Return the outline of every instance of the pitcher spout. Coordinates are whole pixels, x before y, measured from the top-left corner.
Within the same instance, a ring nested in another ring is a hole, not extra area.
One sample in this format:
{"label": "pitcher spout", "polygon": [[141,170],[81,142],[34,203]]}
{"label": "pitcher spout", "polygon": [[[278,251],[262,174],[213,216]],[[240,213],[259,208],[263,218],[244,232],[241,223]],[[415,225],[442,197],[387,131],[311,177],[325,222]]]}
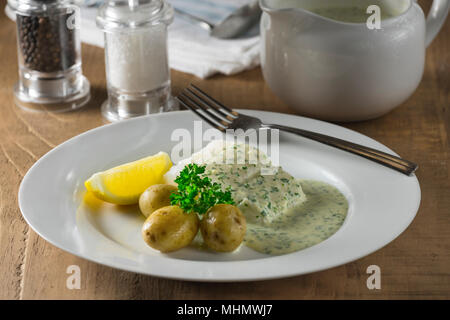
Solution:
{"label": "pitcher spout", "polygon": [[301,14],[308,14],[308,11],[304,9],[301,2],[304,2],[300,0],[294,1],[296,0],[287,0],[283,1],[277,0],[259,0],[259,4],[262,11],[270,15],[279,14],[285,14],[290,12],[295,11]]}

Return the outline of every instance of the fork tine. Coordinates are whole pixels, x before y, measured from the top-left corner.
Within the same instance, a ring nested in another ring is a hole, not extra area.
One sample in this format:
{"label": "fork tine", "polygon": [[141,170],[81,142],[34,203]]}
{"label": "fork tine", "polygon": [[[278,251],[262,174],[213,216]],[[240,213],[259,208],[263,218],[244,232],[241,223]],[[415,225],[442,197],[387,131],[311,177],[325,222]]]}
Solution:
{"label": "fork tine", "polygon": [[220,131],[225,132],[225,128],[222,127],[217,124],[210,119],[205,116],[201,113],[194,107],[185,101],[184,100],[185,98],[179,96],[175,98],[181,103],[181,104],[195,113],[202,119],[212,126]]}
{"label": "fork tine", "polygon": [[193,84],[191,82],[190,86],[200,93],[202,95],[217,105],[228,111],[228,112],[237,117],[240,116],[238,115],[240,114],[235,111],[224,105],[207,94],[199,88]]}
{"label": "fork tine", "polygon": [[187,91],[191,94],[195,96],[203,105],[208,107],[212,109],[219,114],[227,119],[227,120],[232,121],[235,119],[227,113],[224,112],[221,108],[214,104],[209,103],[197,93],[193,90],[189,88],[186,88],[182,91]]}
{"label": "fork tine", "polygon": [[208,109],[209,108],[202,103],[199,103],[193,99],[188,95],[184,92],[183,92],[178,96],[182,96],[182,97],[187,99],[192,104],[204,111],[207,115],[215,120],[225,127],[227,127],[231,124],[219,117]]}

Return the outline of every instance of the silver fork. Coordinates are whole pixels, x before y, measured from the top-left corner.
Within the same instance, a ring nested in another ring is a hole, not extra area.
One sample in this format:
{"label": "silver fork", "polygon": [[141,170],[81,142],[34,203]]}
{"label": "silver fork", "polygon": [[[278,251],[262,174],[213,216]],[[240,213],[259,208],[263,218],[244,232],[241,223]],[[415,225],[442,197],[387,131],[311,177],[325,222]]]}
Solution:
{"label": "silver fork", "polygon": [[240,129],[244,130],[265,128],[276,129],[296,134],[309,139],[358,155],[405,174],[410,175],[417,170],[418,165],[412,162],[389,154],[378,150],[330,136],[301,129],[275,124],[265,124],[260,119],[246,115],[241,114],[224,105],[191,83],[190,86],[183,90],[176,99],[183,105],[194,112],[201,118],[213,127],[225,133],[227,129]]}

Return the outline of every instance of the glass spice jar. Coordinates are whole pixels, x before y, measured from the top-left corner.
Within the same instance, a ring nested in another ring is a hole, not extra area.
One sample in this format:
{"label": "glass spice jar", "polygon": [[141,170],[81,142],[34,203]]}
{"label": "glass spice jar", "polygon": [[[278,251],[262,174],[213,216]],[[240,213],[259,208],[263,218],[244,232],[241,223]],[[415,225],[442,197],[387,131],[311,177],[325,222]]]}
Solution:
{"label": "glass spice jar", "polygon": [[176,107],[171,98],[170,81],[170,73],[168,64],[167,41],[167,27],[173,20],[173,8],[163,0],[107,0],[99,9],[97,17],[97,25],[105,32],[105,62],[108,93],[108,99],[102,106],[102,114],[108,121],[115,121],[148,114],[172,110]]}
{"label": "glass spice jar", "polygon": [[8,0],[8,4],[16,15],[18,53],[19,67],[19,80],[14,89],[16,105],[27,109],[58,112],[72,110],[82,106],[89,100],[90,85],[86,78],[82,75],[81,62],[81,45],[79,35],[79,8],[69,0]]}

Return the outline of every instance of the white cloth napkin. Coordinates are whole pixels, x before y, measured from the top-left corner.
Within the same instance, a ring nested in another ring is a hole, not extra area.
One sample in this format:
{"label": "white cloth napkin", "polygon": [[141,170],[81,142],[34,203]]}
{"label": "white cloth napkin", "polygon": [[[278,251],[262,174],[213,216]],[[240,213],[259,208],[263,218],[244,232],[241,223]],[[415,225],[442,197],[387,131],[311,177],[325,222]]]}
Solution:
{"label": "white cloth napkin", "polygon": [[[257,66],[259,63],[259,36],[247,36],[241,39],[225,40],[217,39],[209,36],[207,32],[176,16],[173,24],[169,30],[169,55],[171,66],[178,70],[194,74],[202,78],[218,73],[229,75]],[[214,24],[219,23],[231,13],[240,7],[252,1],[253,0],[168,0],[174,7],[181,10],[203,18]],[[258,34],[259,26],[255,26],[257,30],[251,30],[250,34]]]}
{"label": "white cloth napkin", "polygon": [[[201,78],[206,78],[217,73],[228,75],[234,74],[259,65],[259,45],[258,26],[247,35],[239,39],[225,40],[217,39],[209,36],[208,32],[180,17],[175,14],[174,21],[169,28],[168,42],[169,50],[169,63],[171,68],[195,75]],[[219,22],[236,9],[252,0],[166,0],[177,8],[205,19],[215,24]],[[86,43],[101,47],[105,45],[102,31],[97,28],[95,20],[97,8],[94,3],[101,4],[102,0],[85,0],[85,5],[81,5],[81,40]],[[6,12],[9,17],[15,19],[14,15],[7,7]]]}

